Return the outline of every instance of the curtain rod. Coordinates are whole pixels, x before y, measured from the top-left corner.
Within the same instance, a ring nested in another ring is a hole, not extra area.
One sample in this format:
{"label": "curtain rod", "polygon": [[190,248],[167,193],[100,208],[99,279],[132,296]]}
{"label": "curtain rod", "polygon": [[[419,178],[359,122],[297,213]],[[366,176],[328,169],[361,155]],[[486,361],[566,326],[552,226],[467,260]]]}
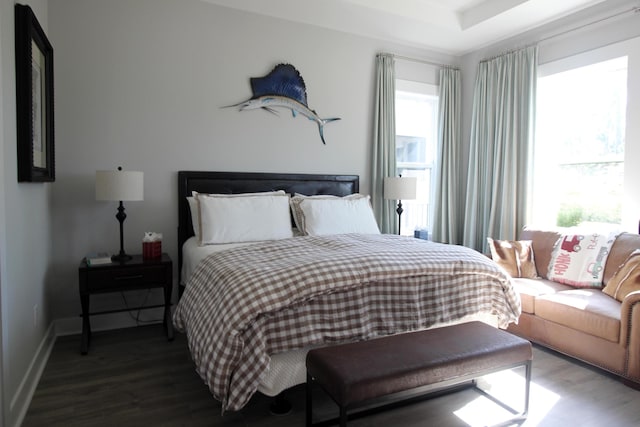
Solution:
{"label": "curtain rod", "polygon": [[507,50],[493,56],[483,59],[478,62],[482,63],[492,61],[503,56],[511,54],[530,47],[536,46],[538,42],[533,42],[535,43],[528,44],[524,46],[511,49]]}
{"label": "curtain rod", "polygon": [[[530,43],[520,48],[510,49],[505,52],[480,61],[481,62],[488,61],[507,54],[512,53],[521,49],[533,46],[567,34],[594,25],[631,13],[640,13],[640,6],[636,6],[629,9],[621,11],[605,17],[584,24],[576,27],[570,28],[566,30],[540,39],[532,43]],[[379,54],[389,55],[394,58],[436,66],[446,68],[450,68],[455,70],[459,70],[459,67],[435,62],[406,56],[383,52]]]}
{"label": "curtain rod", "polygon": [[377,55],[387,55],[391,56],[396,59],[399,59],[414,62],[445,68],[449,68],[451,69],[458,70],[459,68],[455,66],[435,62],[421,59],[412,57],[382,52]]}
{"label": "curtain rod", "polygon": [[550,40],[587,27],[618,17],[631,13],[636,13],[640,12],[640,7],[635,7],[615,13],[611,15],[586,23],[582,25],[565,30],[542,38],[523,46],[511,49],[480,61],[481,62],[485,62],[490,61],[502,56],[507,55],[528,47],[535,46]]}
{"label": "curtain rod", "polygon": [[542,43],[557,37],[559,37],[572,32],[577,31],[590,26],[621,16],[631,13],[636,13],[640,12],[640,7],[636,6],[626,10],[621,11],[617,13],[592,21],[576,27],[570,28],[564,31],[539,39],[536,43]]}

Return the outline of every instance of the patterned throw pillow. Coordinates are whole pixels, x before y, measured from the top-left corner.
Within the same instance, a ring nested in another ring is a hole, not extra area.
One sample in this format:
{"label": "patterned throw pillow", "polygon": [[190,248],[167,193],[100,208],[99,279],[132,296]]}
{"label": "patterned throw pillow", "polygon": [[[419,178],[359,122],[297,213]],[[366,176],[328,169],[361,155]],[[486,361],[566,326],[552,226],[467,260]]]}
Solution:
{"label": "patterned throw pillow", "polygon": [[492,258],[496,263],[506,270],[511,277],[534,278],[538,277],[534,259],[532,244],[530,240],[515,241],[499,240],[495,240],[491,238],[487,238]]}
{"label": "patterned throw pillow", "polygon": [[554,247],[549,266],[548,279],[556,282],[579,288],[601,288],[605,265],[609,253],[618,233],[602,234],[594,233],[592,234],[569,234],[560,236]]}
{"label": "patterned throw pillow", "polygon": [[617,270],[602,291],[606,294],[622,302],[627,295],[634,291],[640,290],[640,249],[637,249],[632,252],[624,263]]}

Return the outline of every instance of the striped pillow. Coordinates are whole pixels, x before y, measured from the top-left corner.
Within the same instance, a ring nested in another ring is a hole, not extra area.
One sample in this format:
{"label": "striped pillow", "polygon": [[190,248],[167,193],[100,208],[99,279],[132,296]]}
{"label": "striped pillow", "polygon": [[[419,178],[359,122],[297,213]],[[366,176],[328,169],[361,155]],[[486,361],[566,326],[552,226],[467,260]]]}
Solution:
{"label": "striped pillow", "polygon": [[534,260],[534,255],[532,245],[532,241],[528,240],[517,241],[499,240],[495,240],[491,238],[486,238],[491,252],[492,259],[506,271],[511,277],[518,278],[534,278],[538,277],[536,266]]}

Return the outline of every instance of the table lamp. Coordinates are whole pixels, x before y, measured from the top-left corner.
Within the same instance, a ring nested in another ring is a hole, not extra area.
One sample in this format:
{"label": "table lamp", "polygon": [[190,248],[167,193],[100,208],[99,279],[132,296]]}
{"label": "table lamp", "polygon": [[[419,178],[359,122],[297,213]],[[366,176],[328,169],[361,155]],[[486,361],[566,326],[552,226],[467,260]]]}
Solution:
{"label": "table lamp", "polygon": [[384,185],[383,194],[385,199],[392,200],[397,200],[398,202],[396,211],[398,215],[398,235],[401,235],[401,215],[403,211],[401,200],[411,200],[416,198],[417,190],[417,178],[413,177],[402,177],[401,175],[397,177],[386,177],[384,180]]}
{"label": "table lamp", "polygon": [[135,171],[123,171],[121,166],[118,170],[104,171],[96,171],[96,200],[103,201],[119,201],[118,213],[115,215],[120,224],[120,254],[112,256],[112,261],[119,262],[130,260],[132,257],[124,252],[123,237],[123,223],[126,217],[123,201],[139,201],[143,200],[143,172]]}

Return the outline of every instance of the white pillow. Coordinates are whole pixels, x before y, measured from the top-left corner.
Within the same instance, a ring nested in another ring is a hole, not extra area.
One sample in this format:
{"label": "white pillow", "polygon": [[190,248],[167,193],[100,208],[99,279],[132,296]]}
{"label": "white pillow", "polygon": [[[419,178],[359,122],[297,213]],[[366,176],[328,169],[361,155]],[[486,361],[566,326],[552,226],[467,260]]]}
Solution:
{"label": "white pillow", "polygon": [[349,199],[368,198],[369,196],[357,193],[345,196],[325,195],[317,195],[309,196],[296,193],[295,194],[290,201],[293,218],[296,226],[300,233],[304,234],[305,226],[304,220],[304,216],[300,207],[300,203],[304,200],[309,199]]}
{"label": "white pillow", "polygon": [[288,238],[293,236],[290,217],[289,197],[285,192],[281,194],[267,195],[230,195],[230,197],[203,195],[196,195],[199,204],[200,226],[200,245],[269,240]]}
{"label": "white pillow", "polygon": [[192,196],[187,198],[189,206],[194,234],[199,242],[201,238],[200,231],[200,225],[199,204],[196,196],[200,195],[214,197],[235,197],[258,196],[284,195],[286,194],[284,190],[275,191],[252,193],[221,194],[210,193],[199,193],[195,191],[192,191]]}
{"label": "white pillow", "polygon": [[365,197],[355,198],[318,199],[310,198],[305,199],[300,202],[300,207],[304,220],[304,233],[313,236],[351,233],[374,234],[380,234],[369,200],[368,196]]}

